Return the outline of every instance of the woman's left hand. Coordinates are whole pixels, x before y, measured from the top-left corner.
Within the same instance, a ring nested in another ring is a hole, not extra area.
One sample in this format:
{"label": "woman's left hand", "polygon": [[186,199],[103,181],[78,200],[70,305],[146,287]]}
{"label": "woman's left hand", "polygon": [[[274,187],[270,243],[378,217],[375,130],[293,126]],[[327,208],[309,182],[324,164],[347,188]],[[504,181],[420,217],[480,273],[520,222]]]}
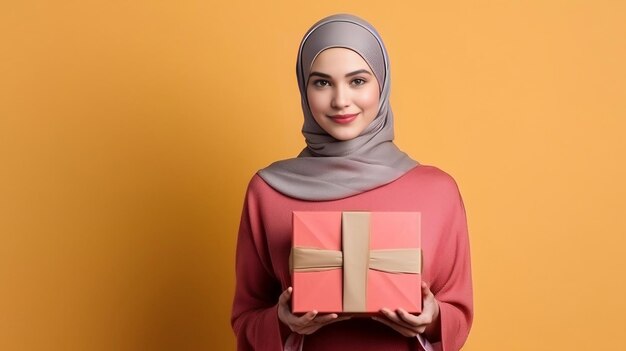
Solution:
{"label": "woman's left hand", "polygon": [[423,311],[418,315],[414,315],[400,308],[395,311],[385,308],[380,310],[383,316],[376,316],[371,318],[375,320],[387,325],[407,337],[414,337],[418,334],[424,334],[428,339],[432,339],[428,336],[436,337],[439,332],[439,305],[433,294],[426,283],[422,281]]}

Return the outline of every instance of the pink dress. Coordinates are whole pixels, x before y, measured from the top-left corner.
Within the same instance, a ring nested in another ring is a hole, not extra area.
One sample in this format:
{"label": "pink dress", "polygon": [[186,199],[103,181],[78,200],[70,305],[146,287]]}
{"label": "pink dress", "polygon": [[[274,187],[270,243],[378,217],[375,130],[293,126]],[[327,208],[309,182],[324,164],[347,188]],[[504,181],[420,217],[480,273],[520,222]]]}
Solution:
{"label": "pink dress", "polygon": [[[459,350],[467,338],[473,318],[472,289],[469,246],[466,217],[462,199],[456,183],[450,175],[433,166],[419,165],[391,183],[360,194],[339,200],[314,202],[298,200],[281,194],[272,188],[257,174],[252,178],[247,189],[239,231],[236,256],[236,287],[231,320],[237,339],[237,350],[282,351],[291,332],[277,317],[277,303],[280,293],[291,285],[288,258],[291,246],[291,211],[337,211],[354,210],[377,211],[419,211],[422,219],[423,280],[428,282],[440,306],[441,336],[439,340],[429,340],[435,350]],[[304,350],[418,350],[422,347],[416,338],[407,338],[387,326],[367,318],[354,318],[328,325],[304,337]]]}

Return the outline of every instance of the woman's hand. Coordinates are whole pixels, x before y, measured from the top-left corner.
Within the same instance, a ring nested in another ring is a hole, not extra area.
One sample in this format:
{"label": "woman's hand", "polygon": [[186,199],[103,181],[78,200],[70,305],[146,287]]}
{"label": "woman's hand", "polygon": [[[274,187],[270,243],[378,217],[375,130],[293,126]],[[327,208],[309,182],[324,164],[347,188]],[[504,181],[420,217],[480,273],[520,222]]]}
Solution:
{"label": "woman's hand", "polygon": [[434,296],[425,282],[422,283],[423,309],[420,315],[413,315],[400,308],[395,311],[386,308],[380,309],[384,317],[371,317],[375,320],[387,325],[407,337],[414,337],[418,334],[424,334],[429,340],[438,340],[439,328],[439,306]]}
{"label": "woman's hand", "polygon": [[291,286],[280,295],[278,305],[278,315],[280,320],[294,332],[305,335],[311,334],[324,326],[332,323],[349,319],[347,316],[341,317],[334,313],[322,315],[318,315],[318,311],[310,311],[301,316],[297,316],[291,313],[289,302],[293,289]]}

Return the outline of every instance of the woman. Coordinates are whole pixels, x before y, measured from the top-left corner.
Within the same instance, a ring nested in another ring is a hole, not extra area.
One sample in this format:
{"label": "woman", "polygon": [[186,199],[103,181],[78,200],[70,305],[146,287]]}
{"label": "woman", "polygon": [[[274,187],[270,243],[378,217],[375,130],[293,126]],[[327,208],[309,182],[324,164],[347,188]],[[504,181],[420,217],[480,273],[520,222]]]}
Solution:
{"label": "woman", "polygon": [[[303,131],[307,146],[296,158],[277,162],[258,172],[249,183],[239,230],[236,265],[236,288],[231,321],[236,334],[239,350],[379,350],[460,349],[468,335],[473,315],[469,246],[465,212],[459,191],[453,178],[436,167],[419,164],[393,145],[393,116],[389,103],[390,78],[387,52],[379,35],[369,23],[355,16],[342,14],[324,18],[310,28],[302,40],[297,58],[297,75],[304,115]],[[372,211],[421,211],[421,230],[424,267],[422,279],[423,312],[417,316],[402,310],[383,308],[378,316],[350,318],[333,313],[324,315],[311,311],[301,316],[290,313],[291,281],[288,260],[291,247],[291,211],[341,211],[354,209]]]}

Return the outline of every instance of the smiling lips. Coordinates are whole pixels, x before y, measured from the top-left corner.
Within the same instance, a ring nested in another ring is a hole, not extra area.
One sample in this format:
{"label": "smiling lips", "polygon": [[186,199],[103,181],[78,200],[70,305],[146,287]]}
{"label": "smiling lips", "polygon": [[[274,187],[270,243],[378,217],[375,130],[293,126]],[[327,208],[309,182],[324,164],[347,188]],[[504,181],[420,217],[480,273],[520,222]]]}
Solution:
{"label": "smiling lips", "polygon": [[352,122],[357,117],[358,113],[353,114],[335,115],[329,116],[335,123],[342,124],[346,124]]}

